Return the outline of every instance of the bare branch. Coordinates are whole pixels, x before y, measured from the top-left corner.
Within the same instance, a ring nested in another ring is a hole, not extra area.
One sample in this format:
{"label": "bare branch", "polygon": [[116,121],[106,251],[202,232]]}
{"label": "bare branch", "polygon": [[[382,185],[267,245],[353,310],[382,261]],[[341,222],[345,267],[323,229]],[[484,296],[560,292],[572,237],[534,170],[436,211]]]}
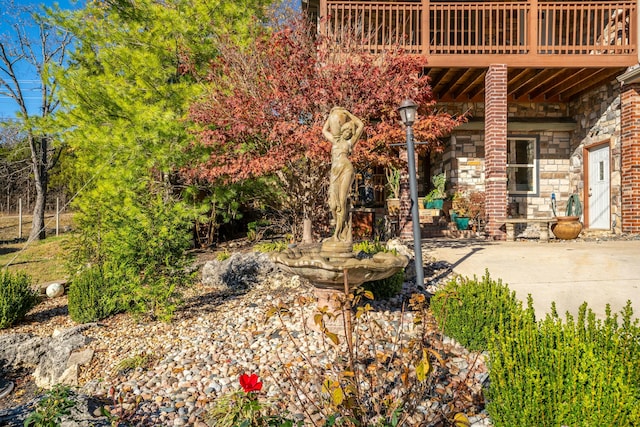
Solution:
{"label": "bare branch", "polygon": [[[59,159],[62,148],[52,149],[53,137],[41,128],[39,118],[45,118],[54,112],[58,105],[57,92],[58,86],[55,78],[49,75],[50,68],[64,65],[67,53],[72,41],[72,35],[67,31],[60,31],[43,16],[37,12],[34,6],[17,6],[11,1],[4,8],[9,12],[0,16],[11,30],[0,37],[0,94],[8,97],[14,100],[21,113],[17,120],[25,135],[24,140],[30,151],[30,167],[36,192],[30,240],[44,238],[44,209],[46,202],[49,178],[49,172]],[[27,106],[25,75],[39,82],[40,102],[39,111],[30,111]],[[37,35],[32,35],[31,27],[37,29]]]}

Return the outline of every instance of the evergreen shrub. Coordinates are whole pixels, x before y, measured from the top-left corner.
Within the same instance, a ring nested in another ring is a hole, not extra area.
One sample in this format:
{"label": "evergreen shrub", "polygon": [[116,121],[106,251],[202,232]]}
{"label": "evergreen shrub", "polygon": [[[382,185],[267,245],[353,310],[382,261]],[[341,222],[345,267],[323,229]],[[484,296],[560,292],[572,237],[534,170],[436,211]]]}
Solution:
{"label": "evergreen shrub", "polygon": [[497,332],[500,324],[510,322],[516,317],[523,313],[522,304],[500,279],[496,281],[491,278],[488,270],[480,280],[475,275],[473,279],[458,277],[451,280],[431,298],[430,306],[441,330],[447,335],[455,339],[468,349],[472,351],[482,351],[487,349],[489,338]]}
{"label": "evergreen shrub", "polygon": [[6,270],[0,271],[0,329],[8,328],[18,321],[23,319],[27,312],[38,303],[39,297],[37,293],[31,286],[31,279],[27,274],[20,272],[13,274]]}
{"label": "evergreen shrub", "polygon": [[387,250],[385,245],[378,241],[370,241],[364,240],[364,241],[353,244],[353,250],[356,254],[361,252],[368,255],[372,255],[379,252],[386,252]]}
{"label": "evergreen shrub", "polygon": [[119,311],[123,311],[118,301],[118,295],[117,288],[105,275],[103,269],[99,266],[91,266],[78,274],[70,284],[68,295],[68,309],[70,317],[76,322],[81,323],[87,323],[103,319]]}
{"label": "evergreen shrub", "polygon": [[[563,323],[552,305],[552,314],[536,324],[532,315],[520,317],[516,322],[503,324],[490,342],[489,356],[490,387],[487,393],[489,414],[494,427],[509,426],[623,426],[640,425],[640,329],[637,319],[632,321],[633,310],[629,301],[621,313],[621,324],[617,314],[613,316],[608,306],[605,320],[598,320],[585,303],[580,307],[577,319],[567,314]],[[528,312],[533,313],[530,297]]]}
{"label": "evergreen shrub", "polygon": [[258,243],[253,247],[254,251],[259,252],[265,253],[276,252],[281,252],[287,249],[288,243],[284,240],[277,241],[267,241]]}
{"label": "evergreen shrub", "polygon": [[364,289],[372,292],[376,300],[383,300],[391,298],[399,294],[403,286],[405,275],[403,270],[400,270],[393,275],[387,278],[374,281],[366,282],[362,285]]}
{"label": "evergreen shrub", "polygon": [[[362,285],[364,289],[372,292],[376,300],[383,300],[392,298],[401,292],[404,281],[405,275],[403,270],[397,272],[393,275],[387,278],[374,281],[366,282]],[[362,241],[353,245],[353,251],[357,253],[364,253],[366,256],[381,252],[389,252],[385,245],[378,241]]]}
{"label": "evergreen shrub", "polygon": [[[192,257],[188,250],[192,243],[190,231],[192,226],[183,204],[150,193],[125,198],[126,205],[98,209],[101,205],[83,207],[86,211],[78,212],[76,217],[80,232],[71,246],[69,268],[72,275],[83,274],[86,265],[99,266],[102,277],[102,283],[112,295],[107,295],[108,303],[95,312],[97,316],[109,315],[114,310],[124,310],[138,316],[169,321],[182,300],[182,290],[192,282],[193,273],[188,267]],[[96,278],[101,274],[95,271],[89,275]]]}

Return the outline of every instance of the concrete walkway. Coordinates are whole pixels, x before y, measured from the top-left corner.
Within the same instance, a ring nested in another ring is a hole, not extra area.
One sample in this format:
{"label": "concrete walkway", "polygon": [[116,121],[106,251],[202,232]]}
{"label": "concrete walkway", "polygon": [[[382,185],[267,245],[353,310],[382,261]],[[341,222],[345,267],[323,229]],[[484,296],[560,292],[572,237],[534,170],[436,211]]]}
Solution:
{"label": "concrete walkway", "polygon": [[631,300],[635,317],[640,318],[640,240],[587,241],[582,239],[567,241],[553,240],[547,243],[535,241],[495,242],[477,240],[425,239],[423,243],[425,258],[430,257],[450,263],[454,272],[467,277],[482,276],[487,268],[493,279],[500,279],[516,292],[516,296],[526,303],[527,295],[532,294],[537,317],[541,318],[550,311],[551,302],[555,301],[559,313],[563,318],[566,310],[575,315],[579,306],[585,301],[598,317],[604,317],[606,304],[610,304],[613,313],[618,313],[624,306],[627,300]]}

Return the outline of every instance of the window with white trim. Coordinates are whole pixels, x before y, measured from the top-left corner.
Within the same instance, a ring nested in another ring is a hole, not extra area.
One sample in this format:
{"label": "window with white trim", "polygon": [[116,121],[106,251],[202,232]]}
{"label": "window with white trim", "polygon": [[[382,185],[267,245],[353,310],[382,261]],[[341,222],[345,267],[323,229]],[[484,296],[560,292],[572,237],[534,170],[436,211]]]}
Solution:
{"label": "window with white trim", "polygon": [[534,137],[511,137],[507,139],[507,189],[509,194],[522,195],[537,193],[537,179],[538,175],[537,164],[537,148],[538,140]]}

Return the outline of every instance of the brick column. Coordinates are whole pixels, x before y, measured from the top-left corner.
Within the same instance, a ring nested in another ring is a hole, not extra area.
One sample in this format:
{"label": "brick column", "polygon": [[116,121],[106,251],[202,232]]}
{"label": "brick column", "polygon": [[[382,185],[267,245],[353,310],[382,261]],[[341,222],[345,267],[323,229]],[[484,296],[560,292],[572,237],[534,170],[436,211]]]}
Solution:
{"label": "brick column", "polygon": [[497,240],[505,240],[505,233],[503,227],[507,209],[507,177],[506,173],[507,153],[507,66],[502,64],[494,64],[489,67],[485,79],[485,191],[486,201],[487,231],[490,237]]}
{"label": "brick column", "polygon": [[621,95],[621,218],[621,230],[625,233],[640,233],[640,83],[623,84]]}

